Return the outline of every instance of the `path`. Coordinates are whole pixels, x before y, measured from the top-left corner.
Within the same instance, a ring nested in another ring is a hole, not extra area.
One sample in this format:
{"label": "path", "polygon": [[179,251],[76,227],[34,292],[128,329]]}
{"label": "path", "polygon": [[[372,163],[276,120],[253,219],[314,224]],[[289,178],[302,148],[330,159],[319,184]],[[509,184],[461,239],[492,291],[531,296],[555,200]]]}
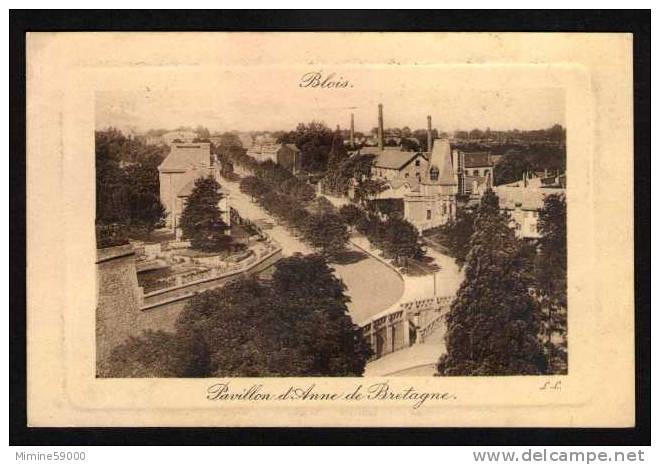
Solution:
{"label": "path", "polygon": [[[331,265],[347,287],[347,294],[351,297],[351,301],[347,305],[353,321],[358,324],[373,315],[381,312],[399,301],[404,293],[404,284],[399,275],[383,263],[351,246],[348,251],[346,263],[332,263]],[[230,193],[230,204],[245,218],[258,223],[271,223],[273,227],[264,231],[281,246],[284,256],[289,256],[295,253],[309,254],[315,251],[281,225],[278,225],[270,215],[247,195],[241,192],[238,183],[228,181],[224,178],[220,184]]]}
{"label": "path", "polygon": [[[364,376],[433,376],[436,371],[436,366],[438,359],[445,351],[444,337],[446,328],[444,324],[433,331],[424,342],[389,354],[370,362],[366,366]],[[404,302],[436,295],[444,296],[455,294],[463,280],[464,274],[458,267],[453,258],[443,254],[431,247],[426,247],[426,255],[431,258],[438,269],[435,273],[419,276],[403,275],[405,289],[400,302]],[[380,255],[380,251],[372,247],[366,237],[359,235],[354,235],[350,240],[360,247],[376,255]],[[347,199],[326,195],[329,201],[338,208],[347,203]],[[400,305],[398,302],[390,308]]]}
{"label": "path", "polygon": [[434,331],[429,336],[423,343],[414,345],[406,349],[399,350],[371,362],[366,365],[364,376],[433,376],[436,370],[435,366],[441,354],[445,353],[445,345],[444,340],[445,330],[445,326],[441,325]]}

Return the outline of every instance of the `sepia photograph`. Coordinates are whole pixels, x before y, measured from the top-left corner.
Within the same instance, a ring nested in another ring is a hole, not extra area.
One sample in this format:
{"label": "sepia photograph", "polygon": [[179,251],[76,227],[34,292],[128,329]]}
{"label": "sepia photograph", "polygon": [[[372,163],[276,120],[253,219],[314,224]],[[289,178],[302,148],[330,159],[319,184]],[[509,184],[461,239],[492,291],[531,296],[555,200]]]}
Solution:
{"label": "sepia photograph", "polygon": [[352,69],[351,78],[325,69],[304,73],[288,94],[264,82],[256,93],[249,64],[245,70],[223,74],[221,82],[188,94],[151,91],[97,94],[95,118],[96,219],[98,306],[96,311],[97,377],[442,376],[562,375],[567,373],[566,222],[567,156],[563,90],[550,88],[452,92],[426,83],[407,89],[409,69],[389,71],[386,79],[376,78],[373,70]]}
{"label": "sepia photograph", "polygon": [[221,31],[27,32],[26,37],[27,268],[26,365],[27,422],[30,427],[333,428],[541,428],[630,427],[635,425],[635,312],[632,35],[620,33]]}

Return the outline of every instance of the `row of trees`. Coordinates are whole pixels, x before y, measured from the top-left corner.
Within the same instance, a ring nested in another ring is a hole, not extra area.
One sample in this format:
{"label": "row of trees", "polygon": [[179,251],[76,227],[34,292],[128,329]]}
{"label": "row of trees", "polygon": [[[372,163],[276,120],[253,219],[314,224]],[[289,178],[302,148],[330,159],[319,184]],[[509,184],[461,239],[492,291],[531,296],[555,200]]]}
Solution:
{"label": "row of trees", "polygon": [[151,233],[165,218],[165,210],[159,199],[159,184],[158,167],[167,153],[167,148],[146,145],[142,141],[125,137],[119,130],[111,129],[95,132],[96,182],[96,208],[97,242],[98,247],[114,245],[127,237]]}
{"label": "row of trees", "polygon": [[490,189],[483,197],[480,205],[475,212],[463,212],[451,223],[444,228],[445,243],[465,271],[465,277],[447,319],[447,353],[439,360],[438,371],[440,375],[506,375],[566,373],[567,361],[565,340],[566,326],[566,210],[564,197],[560,195],[547,196],[539,218],[539,229],[542,235],[536,245],[517,239],[510,225],[510,217],[499,209],[499,199]]}
{"label": "row of trees", "polygon": [[359,327],[351,321],[346,304],[349,300],[343,283],[335,275],[324,259],[317,255],[303,256],[297,255],[278,261],[270,283],[247,279],[232,283],[220,289],[205,292],[193,298],[179,315],[173,333],[148,331],[132,338],[115,348],[99,373],[101,377],[248,377],[271,376],[361,376],[372,352]]}
{"label": "row of trees", "polygon": [[348,241],[349,234],[346,226],[339,215],[332,211],[310,212],[306,207],[308,202],[285,191],[286,185],[282,184],[280,188],[257,176],[248,176],[241,180],[240,187],[241,191],[249,195],[271,214],[280,220],[288,223],[291,228],[302,236],[304,240],[314,247],[320,250],[324,257],[335,257],[343,251]]}
{"label": "row of trees", "polygon": [[409,222],[396,216],[389,216],[384,219],[378,213],[366,211],[353,204],[348,204],[341,207],[339,212],[345,223],[354,228],[359,232],[367,237],[371,245],[383,251],[385,257],[391,259],[398,265],[405,265],[408,259],[420,259],[424,254],[417,229]]}

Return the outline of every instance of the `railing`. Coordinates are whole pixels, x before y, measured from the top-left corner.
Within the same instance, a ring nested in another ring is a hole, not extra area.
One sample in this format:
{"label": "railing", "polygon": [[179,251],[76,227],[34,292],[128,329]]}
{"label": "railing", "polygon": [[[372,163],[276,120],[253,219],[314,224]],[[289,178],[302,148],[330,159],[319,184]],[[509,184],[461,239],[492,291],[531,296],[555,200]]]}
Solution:
{"label": "railing", "polygon": [[438,296],[401,303],[396,307],[374,316],[360,325],[364,335],[371,345],[373,352],[372,361],[388,354],[411,346],[410,328],[411,324],[410,319],[414,317],[418,320],[430,317],[429,321],[422,324],[421,328],[416,331],[416,343],[422,343],[442,323],[454,296]]}
{"label": "railing", "polygon": [[423,343],[430,334],[435,330],[437,326],[441,325],[444,321],[447,312],[441,312],[433,319],[423,327],[418,330],[417,339],[416,343]]}

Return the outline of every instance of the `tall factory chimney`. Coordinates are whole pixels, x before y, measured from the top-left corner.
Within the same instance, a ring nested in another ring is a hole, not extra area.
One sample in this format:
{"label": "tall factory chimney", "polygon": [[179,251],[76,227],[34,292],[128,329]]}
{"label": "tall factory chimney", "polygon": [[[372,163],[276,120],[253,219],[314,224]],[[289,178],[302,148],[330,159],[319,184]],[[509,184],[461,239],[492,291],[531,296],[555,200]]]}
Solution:
{"label": "tall factory chimney", "polygon": [[355,146],[354,131],[354,115],[355,114],[351,113],[350,124],[350,144],[351,148],[354,148]]}
{"label": "tall factory chimney", "polygon": [[378,145],[380,150],[384,150],[384,139],[383,116],[383,105],[379,103],[378,108]]}
{"label": "tall factory chimney", "polygon": [[432,150],[433,137],[432,132],[432,119],[431,115],[427,115],[427,150],[430,154]]}

